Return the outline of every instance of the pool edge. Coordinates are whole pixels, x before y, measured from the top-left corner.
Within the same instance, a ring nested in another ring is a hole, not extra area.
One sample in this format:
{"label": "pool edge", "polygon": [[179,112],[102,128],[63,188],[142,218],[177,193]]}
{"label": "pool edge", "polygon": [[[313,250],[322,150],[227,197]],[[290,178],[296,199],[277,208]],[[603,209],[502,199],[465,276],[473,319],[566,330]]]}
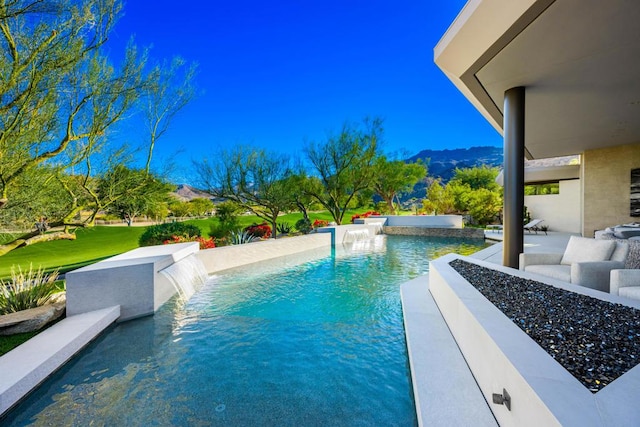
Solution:
{"label": "pool edge", "polygon": [[120,306],[115,306],[72,316],[66,318],[7,353],[0,357],[0,370],[3,374],[0,378],[0,417],[3,416],[33,390],[89,343],[120,316]]}
{"label": "pool edge", "polygon": [[[429,274],[401,284],[401,298],[405,332],[418,426],[435,425],[462,426],[472,425],[477,426],[494,426],[498,425],[486,401],[431,295],[428,288]],[[428,351],[435,347],[438,351]]]}

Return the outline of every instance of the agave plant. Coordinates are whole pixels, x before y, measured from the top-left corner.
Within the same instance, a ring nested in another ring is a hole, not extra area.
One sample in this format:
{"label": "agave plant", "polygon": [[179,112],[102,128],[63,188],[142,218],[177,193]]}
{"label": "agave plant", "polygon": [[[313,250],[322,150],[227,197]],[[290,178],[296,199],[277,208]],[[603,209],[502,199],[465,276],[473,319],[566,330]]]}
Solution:
{"label": "agave plant", "polygon": [[285,222],[283,222],[277,224],[276,228],[279,234],[287,234],[291,231],[292,227],[289,223]]}
{"label": "agave plant", "polygon": [[246,230],[237,230],[231,232],[229,238],[229,243],[232,245],[236,245],[250,243],[260,239]]}
{"label": "agave plant", "polygon": [[58,270],[48,274],[40,267],[35,271],[31,265],[28,271],[23,272],[21,268],[11,270],[11,279],[7,281],[0,280],[0,315],[24,310],[44,305],[49,301],[53,293],[57,292],[58,289],[56,283],[58,276]]}

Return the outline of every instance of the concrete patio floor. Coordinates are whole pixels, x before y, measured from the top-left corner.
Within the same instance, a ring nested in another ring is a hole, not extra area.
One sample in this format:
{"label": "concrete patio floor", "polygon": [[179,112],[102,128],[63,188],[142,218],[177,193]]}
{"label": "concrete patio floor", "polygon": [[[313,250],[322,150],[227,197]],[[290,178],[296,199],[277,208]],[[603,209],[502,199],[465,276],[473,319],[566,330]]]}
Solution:
{"label": "concrete patio floor", "polygon": [[[419,425],[476,426],[494,426],[498,425],[450,331],[428,289],[428,274],[403,284],[401,290],[407,344],[410,362],[413,387]],[[571,234],[567,233],[549,232],[534,234],[524,233],[524,252],[563,253]],[[470,256],[471,257],[502,265],[502,232],[485,231],[486,238],[497,242],[491,246]]]}

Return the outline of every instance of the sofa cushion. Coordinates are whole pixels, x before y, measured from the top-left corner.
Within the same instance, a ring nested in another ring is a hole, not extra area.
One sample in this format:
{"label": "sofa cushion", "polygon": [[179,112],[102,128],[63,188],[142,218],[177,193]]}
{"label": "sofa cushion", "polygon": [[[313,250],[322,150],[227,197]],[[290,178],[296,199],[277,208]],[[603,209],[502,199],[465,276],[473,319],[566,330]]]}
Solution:
{"label": "sofa cushion", "polygon": [[632,287],[626,287],[620,288],[618,292],[619,296],[640,300],[640,286],[634,286]]}
{"label": "sofa cushion", "polygon": [[610,260],[613,261],[625,262],[629,254],[630,246],[628,242],[616,241],[616,245],[611,255]]}
{"label": "sofa cushion", "polygon": [[556,279],[567,282],[571,282],[571,269],[570,265],[530,265],[525,267],[524,271],[539,274]]}
{"label": "sofa cushion", "polygon": [[616,246],[615,241],[571,236],[569,242],[561,260],[561,264],[568,265],[578,262],[584,262],[605,261],[609,260]]}

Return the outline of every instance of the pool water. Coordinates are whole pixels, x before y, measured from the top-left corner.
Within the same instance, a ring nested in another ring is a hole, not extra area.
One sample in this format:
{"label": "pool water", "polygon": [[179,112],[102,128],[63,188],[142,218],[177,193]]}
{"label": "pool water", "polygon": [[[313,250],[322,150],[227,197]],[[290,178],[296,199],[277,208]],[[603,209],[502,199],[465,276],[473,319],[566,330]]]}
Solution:
{"label": "pool water", "polygon": [[301,264],[280,265],[275,261],[253,264],[212,277],[187,304],[173,298],[153,316],[114,325],[47,381],[2,421],[3,425],[132,425],[323,426],[408,426],[417,424],[411,388],[399,293],[399,284],[428,271],[428,260],[445,252],[472,251],[485,247],[482,241],[391,236],[378,236],[375,240],[335,250],[331,256],[306,254],[314,260]]}

